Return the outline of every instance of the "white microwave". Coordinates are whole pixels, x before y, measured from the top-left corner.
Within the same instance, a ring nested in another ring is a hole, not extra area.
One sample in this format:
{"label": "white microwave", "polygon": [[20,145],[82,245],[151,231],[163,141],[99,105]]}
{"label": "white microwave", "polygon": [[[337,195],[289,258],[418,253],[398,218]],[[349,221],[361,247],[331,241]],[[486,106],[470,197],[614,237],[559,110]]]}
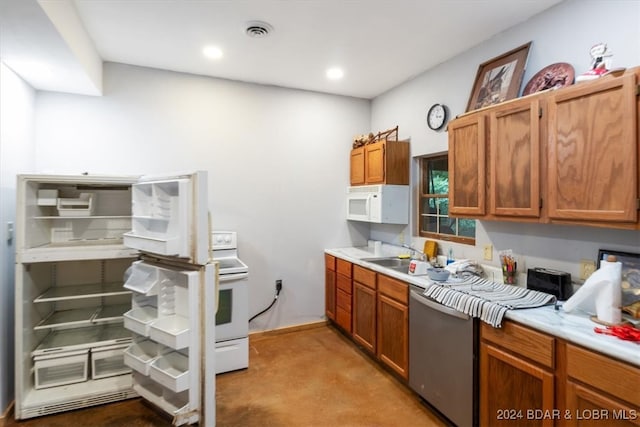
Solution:
{"label": "white microwave", "polygon": [[350,220],[377,223],[400,224],[408,224],[409,214],[409,185],[368,185],[366,186],[352,186],[347,188],[347,219]]}

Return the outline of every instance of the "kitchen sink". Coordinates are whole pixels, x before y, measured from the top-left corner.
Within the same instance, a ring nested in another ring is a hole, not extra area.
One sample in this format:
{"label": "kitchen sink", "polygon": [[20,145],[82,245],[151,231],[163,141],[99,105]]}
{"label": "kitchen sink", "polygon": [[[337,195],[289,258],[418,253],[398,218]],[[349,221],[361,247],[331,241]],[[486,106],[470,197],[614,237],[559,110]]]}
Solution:
{"label": "kitchen sink", "polygon": [[400,272],[404,273],[408,273],[408,269],[411,259],[403,259],[395,257],[391,257],[387,258],[377,258],[361,259],[364,261],[374,264]]}

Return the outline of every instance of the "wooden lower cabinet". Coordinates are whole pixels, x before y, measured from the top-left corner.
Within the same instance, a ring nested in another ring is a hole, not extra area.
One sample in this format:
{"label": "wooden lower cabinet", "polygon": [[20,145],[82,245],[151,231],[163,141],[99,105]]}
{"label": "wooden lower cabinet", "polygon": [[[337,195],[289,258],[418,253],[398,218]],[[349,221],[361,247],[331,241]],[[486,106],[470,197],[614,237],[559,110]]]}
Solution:
{"label": "wooden lower cabinet", "polygon": [[325,313],[328,319],[335,321],[336,319],[336,275],[335,266],[336,258],[325,253]]}
{"label": "wooden lower cabinet", "polygon": [[340,259],[336,259],[336,316],[335,320],[338,325],[348,333],[351,334],[352,328],[352,265],[350,262]]}
{"label": "wooden lower cabinet", "polygon": [[554,373],[549,371],[522,358],[515,354],[499,348],[491,344],[483,342],[480,349],[480,426],[554,426],[554,420],[536,416],[532,410],[539,409],[551,412],[554,408]]}
{"label": "wooden lower cabinet", "polygon": [[554,369],[555,341],[554,337],[532,330],[516,323],[505,321],[500,329],[493,328],[485,323],[481,323],[480,332],[480,422],[480,426],[541,426],[548,427],[556,425],[553,417],[543,417],[547,413],[553,414],[556,402]]}
{"label": "wooden lower cabinet", "polygon": [[529,328],[510,321],[505,321],[499,330],[482,323],[480,330],[480,426],[597,426],[640,426],[640,368]]}
{"label": "wooden lower cabinet", "polygon": [[566,422],[567,426],[585,427],[589,426],[598,427],[606,426],[617,427],[625,427],[640,426],[640,413],[637,408],[616,399],[608,397],[597,390],[569,380],[566,384],[567,411]]}
{"label": "wooden lower cabinet", "polygon": [[353,339],[369,352],[375,354],[376,350],[376,319],[377,315],[376,302],[377,295],[376,288],[377,279],[375,272],[356,265],[353,268],[353,309],[352,313],[353,321]]}
{"label": "wooden lower cabinet", "polygon": [[603,355],[572,344],[566,344],[566,351],[566,407],[571,417],[567,421],[566,426],[640,426],[640,368],[612,359]]}
{"label": "wooden lower cabinet", "polygon": [[377,319],[377,356],[379,360],[405,379],[408,379],[408,329],[409,325],[408,318],[409,313],[408,302],[408,296],[409,288],[407,283],[379,274],[378,278]]}
{"label": "wooden lower cabinet", "polygon": [[[357,265],[353,265],[336,257],[335,276],[327,267],[326,276],[326,316],[351,336],[352,340],[368,352],[381,363],[404,379],[408,380],[408,327],[408,306],[409,284]],[[335,315],[331,318],[330,303],[335,297]]]}

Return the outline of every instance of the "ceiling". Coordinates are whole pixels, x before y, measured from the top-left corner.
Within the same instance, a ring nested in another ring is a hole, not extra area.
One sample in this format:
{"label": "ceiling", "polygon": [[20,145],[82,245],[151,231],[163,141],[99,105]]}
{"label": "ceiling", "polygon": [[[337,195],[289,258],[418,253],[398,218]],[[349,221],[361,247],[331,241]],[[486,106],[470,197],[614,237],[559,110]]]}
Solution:
{"label": "ceiling", "polygon": [[[37,89],[94,94],[101,94],[101,74],[94,64],[108,61],[262,84],[273,85],[371,99],[392,88],[552,6],[562,0],[132,0],[2,0],[0,8],[0,59]],[[266,21],[274,28],[266,38],[250,38],[245,32],[248,21]],[[204,45],[215,45],[223,50],[223,58],[216,60],[208,59],[201,53]],[[328,67],[340,66],[344,71],[344,78],[336,81],[327,80],[325,73]],[[46,72],[28,72],[25,63],[51,64]]]}

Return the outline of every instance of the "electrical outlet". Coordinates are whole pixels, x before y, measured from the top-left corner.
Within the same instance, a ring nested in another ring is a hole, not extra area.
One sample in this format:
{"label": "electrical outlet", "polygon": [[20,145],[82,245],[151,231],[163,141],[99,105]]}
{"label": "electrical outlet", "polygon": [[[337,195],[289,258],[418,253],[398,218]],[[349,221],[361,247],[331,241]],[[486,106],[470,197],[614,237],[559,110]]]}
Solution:
{"label": "electrical outlet", "polygon": [[484,260],[486,260],[491,261],[493,256],[493,248],[491,244],[486,244],[488,245],[484,245]]}
{"label": "electrical outlet", "polygon": [[580,262],[580,277],[582,280],[586,280],[596,269],[596,264],[594,260],[581,259]]}
{"label": "electrical outlet", "polygon": [[400,244],[404,244],[405,243],[405,239],[404,232],[401,232],[398,237],[398,240]]}

